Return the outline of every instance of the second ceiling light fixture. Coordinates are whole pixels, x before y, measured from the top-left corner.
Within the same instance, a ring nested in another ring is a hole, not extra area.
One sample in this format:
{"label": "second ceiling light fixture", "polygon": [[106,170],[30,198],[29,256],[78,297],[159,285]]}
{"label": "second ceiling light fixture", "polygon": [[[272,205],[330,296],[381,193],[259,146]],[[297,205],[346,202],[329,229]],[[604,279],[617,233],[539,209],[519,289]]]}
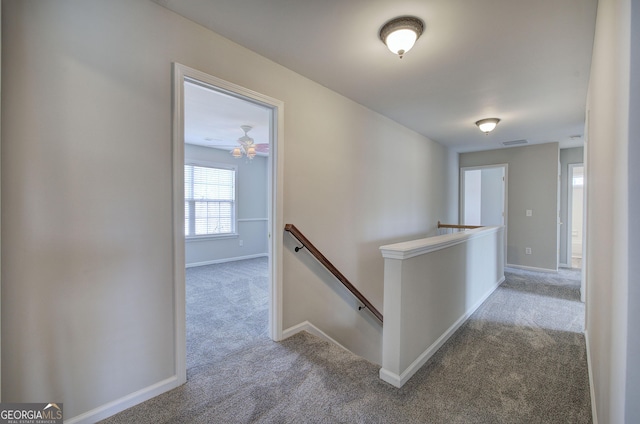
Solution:
{"label": "second ceiling light fixture", "polygon": [[500,119],[498,118],[488,118],[477,121],[476,124],[481,131],[488,135],[490,132],[494,130],[497,125],[500,121]]}

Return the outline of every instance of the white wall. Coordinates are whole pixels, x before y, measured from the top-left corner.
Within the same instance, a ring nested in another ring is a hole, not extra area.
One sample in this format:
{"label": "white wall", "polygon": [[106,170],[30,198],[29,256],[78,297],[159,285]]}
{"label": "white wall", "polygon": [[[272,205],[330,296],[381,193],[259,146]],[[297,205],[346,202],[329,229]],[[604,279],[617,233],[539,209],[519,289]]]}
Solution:
{"label": "white wall", "polygon": [[239,159],[232,157],[228,151],[187,144],[185,148],[185,161],[192,160],[202,160],[210,162],[236,165],[237,171],[237,236],[214,239],[209,238],[196,240],[192,239],[185,241],[185,262],[187,266],[201,265],[242,258],[255,257],[268,254],[267,187],[267,157],[257,156],[249,162],[246,158]]}
{"label": "white wall", "polygon": [[[149,1],[73,1],[5,0],[2,5],[3,96],[2,157],[2,401],[30,401],[52,399],[64,402],[66,418],[77,417],[172,377],[174,370],[172,223],[172,117],[171,64],[175,61],[285,102],[284,221],[296,224],[376,306],[382,307],[383,263],[378,246],[435,233],[436,221],[456,216],[449,211],[452,156],[445,148],[347,99]],[[309,319],[351,349],[375,360],[380,349],[359,335],[379,332],[364,312],[353,312],[359,318],[331,317],[336,302],[350,303],[323,271],[311,267],[286,244],[283,261],[284,329]]]}
{"label": "white wall", "polygon": [[[463,167],[481,166],[508,163],[508,196],[507,265],[550,270],[557,270],[557,210],[558,142],[538,145],[515,147],[504,149],[460,154],[459,165]],[[525,247],[531,247],[532,255],[525,255]],[[531,209],[533,213],[531,217],[526,216],[526,209]]]}
{"label": "white wall", "polygon": [[[631,2],[627,0],[600,0],[598,4],[597,20],[587,106],[588,114],[588,135],[585,147],[586,165],[587,230],[586,269],[587,293],[586,316],[587,346],[594,394],[593,401],[597,414],[597,422],[611,424],[638,422],[638,355],[628,355],[638,351],[638,320],[632,320],[640,306],[637,293],[638,273],[630,274],[630,269],[637,270],[638,232],[630,234],[630,222],[637,229],[637,214],[631,215],[631,206],[637,207],[639,195],[637,180],[638,153],[637,148],[638,135],[637,118],[630,119],[630,111],[637,112],[638,98],[637,74],[630,73],[630,58],[633,53],[635,71],[638,65],[637,45],[631,47]],[[638,41],[638,2],[634,0],[633,36]],[[630,93],[630,78],[633,74],[635,92]],[[635,290],[635,297],[628,296]]]}
{"label": "white wall", "polygon": [[[377,249],[382,245],[435,234],[437,222],[452,216],[446,209],[448,156],[446,149],[388,120],[375,117],[365,110],[349,110],[339,103],[332,108],[325,95],[317,95],[315,101],[327,114],[320,114],[308,131],[310,135],[329,130],[324,140],[314,142],[326,148],[318,150],[311,145],[301,150],[297,138],[293,146],[287,142],[285,212],[285,221],[296,225],[310,240],[379,310],[383,310],[383,283],[384,263]],[[307,320],[329,333],[333,338],[356,353],[378,364],[381,360],[381,328],[367,311],[359,312],[351,295],[346,295],[342,288],[334,285],[334,278],[310,259],[305,251],[293,252],[295,244],[291,237],[285,237],[285,271],[289,270],[290,279],[285,277],[285,329]],[[416,155],[398,155],[393,143],[394,137]],[[352,121],[343,118],[328,125],[329,109],[339,116],[353,115]],[[313,149],[313,159],[292,160],[289,151],[303,159]],[[357,134],[363,138],[362,145],[346,141]],[[341,127],[348,131],[346,138],[333,134]]]}

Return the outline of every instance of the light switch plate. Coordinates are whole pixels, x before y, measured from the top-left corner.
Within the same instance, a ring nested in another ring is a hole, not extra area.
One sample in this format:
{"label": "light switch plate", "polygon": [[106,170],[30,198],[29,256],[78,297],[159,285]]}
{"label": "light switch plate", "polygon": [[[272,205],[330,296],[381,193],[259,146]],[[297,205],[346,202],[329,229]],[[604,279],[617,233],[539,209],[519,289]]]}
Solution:
{"label": "light switch plate", "polygon": [[531,217],[532,215],[532,210],[528,209],[526,211],[526,215],[527,217]]}

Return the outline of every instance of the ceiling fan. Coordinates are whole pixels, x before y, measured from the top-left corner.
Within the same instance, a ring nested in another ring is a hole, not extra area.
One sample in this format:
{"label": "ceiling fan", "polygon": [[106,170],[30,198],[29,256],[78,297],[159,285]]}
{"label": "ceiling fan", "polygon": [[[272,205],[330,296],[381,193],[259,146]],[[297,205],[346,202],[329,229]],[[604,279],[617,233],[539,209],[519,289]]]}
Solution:
{"label": "ceiling fan", "polygon": [[248,136],[248,132],[252,129],[252,126],[246,125],[242,125],[240,128],[244,131],[244,135],[237,140],[241,147],[235,147],[231,152],[232,156],[236,158],[240,158],[244,155],[250,159],[253,159],[256,155],[256,144],[254,143],[254,139]]}

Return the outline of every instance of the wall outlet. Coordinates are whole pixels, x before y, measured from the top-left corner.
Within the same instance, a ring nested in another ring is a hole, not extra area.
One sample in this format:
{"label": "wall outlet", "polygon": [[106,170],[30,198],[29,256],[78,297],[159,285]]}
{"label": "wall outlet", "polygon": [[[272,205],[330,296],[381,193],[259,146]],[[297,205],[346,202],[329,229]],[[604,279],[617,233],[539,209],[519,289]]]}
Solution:
{"label": "wall outlet", "polygon": [[527,217],[531,217],[532,215],[532,210],[527,209],[526,211],[526,215]]}
{"label": "wall outlet", "polygon": [[526,247],[525,250],[525,254],[530,255],[532,254],[532,251],[530,247]]}
{"label": "wall outlet", "polygon": [[243,245],[243,240],[239,240],[239,246],[242,247]]}

